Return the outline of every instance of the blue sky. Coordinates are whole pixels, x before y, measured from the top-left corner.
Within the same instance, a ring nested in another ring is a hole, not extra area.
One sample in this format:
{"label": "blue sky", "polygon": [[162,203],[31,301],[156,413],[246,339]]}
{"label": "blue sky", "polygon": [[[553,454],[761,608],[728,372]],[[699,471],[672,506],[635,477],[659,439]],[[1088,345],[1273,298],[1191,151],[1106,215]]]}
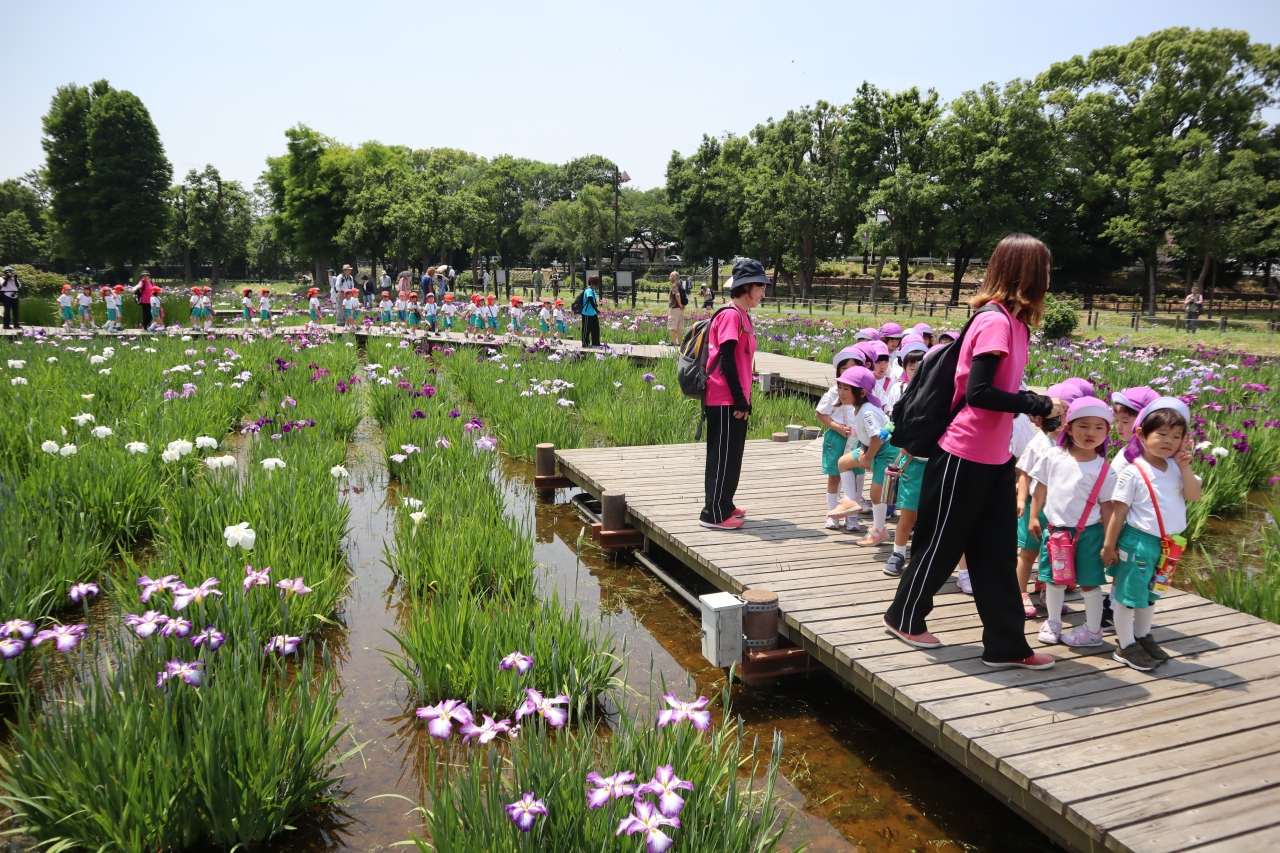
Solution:
{"label": "blue sky", "polygon": [[283,151],[285,128],[301,121],[350,145],[369,139],[418,147],[452,146],[488,156],[506,153],[558,162],[591,152],[611,157],[630,173],[639,189],[660,185],[673,148],[688,154],[704,133],[745,132],[758,122],[819,99],[846,102],[865,78],[881,88],[934,87],[947,100],[986,81],[1033,76],[1052,62],[1172,25],[1245,29],[1259,42],[1280,43],[1280,3],[1263,0],[1059,2],[806,2],[539,2],[364,0],[349,3],[222,0],[218,2],[85,2],[0,0],[8,43],[0,70],[0,180],[41,165],[40,120],[57,85],[105,79],[140,96],[152,113],[177,177],[211,162],[227,176],[252,184],[267,157]]}

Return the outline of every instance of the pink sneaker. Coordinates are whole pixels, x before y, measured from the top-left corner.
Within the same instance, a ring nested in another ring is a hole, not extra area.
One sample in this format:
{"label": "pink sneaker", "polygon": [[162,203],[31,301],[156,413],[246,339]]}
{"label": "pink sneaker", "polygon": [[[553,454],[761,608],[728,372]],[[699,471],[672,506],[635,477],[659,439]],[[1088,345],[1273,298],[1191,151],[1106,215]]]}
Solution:
{"label": "pink sneaker", "polygon": [[1061,638],[1062,626],[1061,622],[1054,620],[1047,620],[1039,631],[1038,638],[1039,642],[1046,644],[1055,644],[1059,643]]}
{"label": "pink sneaker", "polygon": [[747,515],[747,510],[740,508],[735,508],[731,514],[732,517],[743,518]]}
{"label": "pink sneaker", "polygon": [[731,516],[720,523],[707,522],[700,519],[699,524],[704,527],[709,529],[726,530],[736,530],[742,527],[744,523],[743,517]]}
{"label": "pink sneaker", "polygon": [[843,519],[851,515],[856,515],[862,512],[862,506],[856,501],[846,498],[840,501],[835,509],[829,510],[828,517],[836,519]]}
{"label": "pink sneaker", "polygon": [[1028,619],[1036,618],[1038,610],[1028,594],[1024,593],[1022,595],[1022,602],[1024,609],[1024,616]]}
{"label": "pink sneaker", "polygon": [[887,529],[873,529],[868,532],[866,536],[856,542],[857,546],[870,547],[877,546],[883,542],[887,536]]}
{"label": "pink sneaker", "polygon": [[973,592],[968,570],[959,570],[957,582],[958,587],[962,593],[972,595]]}
{"label": "pink sneaker", "polygon": [[1069,646],[1078,647],[1098,646],[1103,644],[1102,631],[1091,632],[1086,625],[1080,625],[1061,635],[1061,642]]}
{"label": "pink sneaker", "polygon": [[885,619],[884,624],[887,632],[914,648],[925,649],[939,648],[943,645],[936,637],[927,631],[917,634],[909,634],[895,628]]}
{"label": "pink sneaker", "polygon": [[994,662],[983,659],[984,665],[995,668],[1020,668],[1036,670],[1043,670],[1053,667],[1056,662],[1051,655],[1040,653],[1034,653],[1030,656],[1018,661]]}

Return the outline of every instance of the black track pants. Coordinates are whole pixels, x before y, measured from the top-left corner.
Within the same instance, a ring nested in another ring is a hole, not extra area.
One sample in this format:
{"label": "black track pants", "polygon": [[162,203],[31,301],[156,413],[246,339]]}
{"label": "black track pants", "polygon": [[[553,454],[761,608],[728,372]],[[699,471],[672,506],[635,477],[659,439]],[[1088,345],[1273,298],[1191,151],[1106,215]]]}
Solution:
{"label": "black track pants", "polygon": [[1017,530],[1015,471],[1013,459],[1001,465],[988,465],[965,460],[942,451],[930,457],[924,476],[910,564],[901,576],[895,599],[886,614],[887,622],[905,633],[916,634],[926,631],[926,620],[933,607],[934,596],[950,576],[962,555],[966,557],[975,601],[983,626],[984,661],[1001,662],[1026,659],[1032,652],[1025,638],[1025,618],[1016,576]]}
{"label": "black track pants", "polygon": [[734,498],[739,483],[748,425],[748,419],[733,418],[733,406],[704,406],[708,431],[704,488],[705,492],[705,503],[699,519],[712,523],[720,523],[729,517],[735,507]]}

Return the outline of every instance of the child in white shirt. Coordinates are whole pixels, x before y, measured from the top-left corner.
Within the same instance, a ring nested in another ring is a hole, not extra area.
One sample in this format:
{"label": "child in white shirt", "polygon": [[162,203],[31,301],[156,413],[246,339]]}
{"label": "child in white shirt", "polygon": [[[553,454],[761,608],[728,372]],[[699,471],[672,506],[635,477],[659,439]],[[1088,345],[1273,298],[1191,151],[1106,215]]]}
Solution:
{"label": "child in white shirt", "polygon": [[391,324],[392,320],[393,303],[389,297],[390,295],[389,290],[384,290],[381,295],[381,300],[378,304],[379,316],[379,324]]}
{"label": "child in white shirt", "polygon": [[60,310],[60,314],[63,321],[63,329],[67,331],[71,330],[71,323],[74,318],[72,288],[70,284],[64,284],[60,294],[57,299]]}
{"label": "child in white shirt", "polygon": [[450,337],[455,326],[455,315],[457,308],[454,302],[454,293],[446,293],[444,305],[441,307],[442,319],[442,328],[447,338]]}
{"label": "child in white shirt", "polygon": [[269,289],[265,288],[260,291],[259,308],[260,322],[266,324],[270,330],[274,327],[271,314],[270,293]]}
{"label": "child in white shirt", "polygon": [[402,328],[407,325],[408,317],[408,301],[404,295],[400,295],[394,302],[394,307],[396,314],[397,324]]}
{"label": "child in white shirt", "polygon": [[539,314],[539,326],[543,337],[551,333],[551,329],[552,313],[551,308],[552,300],[548,298],[543,300]]}
{"label": "child in white shirt", "polygon": [[436,332],[438,308],[435,301],[436,298],[434,293],[428,292],[425,296],[425,302],[423,308],[424,321],[427,326],[430,333]]}
{"label": "child in white shirt", "polygon": [[353,289],[347,291],[347,295],[343,303],[345,311],[345,327],[355,329],[358,324],[358,319],[357,314],[360,309],[360,301],[357,295],[357,291]]}
{"label": "child in white shirt", "polygon": [[555,302],[552,314],[556,330],[555,339],[561,339],[567,334],[565,318],[563,310],[563,299],[557,298]]}
{"label": "child in white shirt", "polygon": [[93,321],[91,313],[92,299],[92,292],[90,286],[85,286],[78,297],[79,320],[81,329],[88,327],[97,328],[96,323]]}
{"label": "child in white shirt", "polygon": [[242,315],[245,328],[249,329],[254,313],[254,309],[252,295],[252,290],[249,288],[244,288],[242,296]]}
{"label": "child in white shirt", "polygon": [[1107,574],[1113,577],[1112,599],[1118,648],[1112,657],[1138,671],[1148,671],[1169,658],[1150,635],[1155,601],[1168,587],[1178,554],[1186,541],[1180,536],[1187,526],[1186,501],[1201,498],[1201,483],[1191,468],[1192,446],[1188,432],[1191,411],[1178,398],[1162,397],[1151,402],[1139,413],[1126,454],[1128,463],[1114,491],[1114,510],[1108,523],[1102,554]]}
{"label": "child in white shirt", "polygon": [[838,468],[842,472],[855,470],[872,471],[873,479],[870,494],[872,504],[873,528],[866,537],[857,541],[858,545],[868,547],[880,544],[886,536],[887,506],[883,501],[884,471],[896,452],[886,441],[886,428],[888,421],[873,390],[876,386],[876,379],[872,372],[863,367],[855,366],[846,369],[837,380],[838,384],[850,387],[856,413],[852,424],[861,452],[849,452],[841,457]]}
{"label": "child in white shirt", "polygon": [[211,294],[211,288],[206,285],[203,289],[200,305],[205,331],[210,331],[213,327],[213,314]]}
{"label": "child in white shirt", "polygon": [[311,287],[308,291],[309,318],[308,327],[314,327],[320,325],[320,307],[319,290]]}
{"label": "child in white shirt", "polygon": [[[841,473],[838,460],[848,451],[853,431],[853,421],[857,410],[853,407],[851,390],[837,383],[824,394],[816,408],[817,419],[826,428],[823,438],[821,465],[823,473],[827,475],[827,500],[829,512],[839,509],[845,514],[845,528],[851,532],[858,529],[858,515],[862,509],[859,499],[861,494],[857,487],[855,473],[851,470]],[[839,351],[833,360],[838,378],[849,368],[859,362],[860,354],[850,349]],[[835,530],[842,529],[838,517],[827,516],[826,529]],[[843,483],[845,499],[841,502],[839,493]]]}
{"label": "child in white shirt", "polygon": [[[1070,405],[1059,444],[1040,458],[1029,475],[1036,481],[1028,523],[1029,532],[1038,539],[1045,535],[1040,552],[1039,578],[1046,586],[1047,618],[1037,638],[1044,644],[1064,643],[1074,647],[1093,646],[1102,644],[1103,586],[1105,575],[1101,554],[1116,478],[1105,456],[1112,420],[1111,406],[1093,397],[1081,397]],[[1086,623],[1063,634],[1061,618],[1066,588],[1071,581],[1079,585],[1085,603]],[[1055,536],[1071,538],[1063,547],[1074,556],[1074,578],[1054,580],[1053,563],[1061,558],[1050,554]],[[1050,525],[1043,531],[1039,517],[1042,508]]]}

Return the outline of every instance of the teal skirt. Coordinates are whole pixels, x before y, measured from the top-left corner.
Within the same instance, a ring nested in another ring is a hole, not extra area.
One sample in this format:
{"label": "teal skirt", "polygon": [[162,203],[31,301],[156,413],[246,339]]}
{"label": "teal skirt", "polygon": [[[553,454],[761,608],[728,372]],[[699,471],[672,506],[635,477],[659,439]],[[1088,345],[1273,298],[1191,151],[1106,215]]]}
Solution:
{"label": "teal skirt", "polygon": [[1151,606],[1160,596],[1153,591],[1155,569],[1162,553],[1161,541],[1158,537],[1131,527],[1126,523],[1123,527],[1117,542],[1119,562],[1107,568],[1106,573],[1112,576],[1114,581],[1112,599],[1131,608],[1139,609]]}
{"label": "teal skirt", "polygon": [[[1084,528],[1077,538],[1075,544],[1075,562],[1076,586],[1103,586],[1107,580],[1101,556],[1101,550],[1105,540],[1104,524],[1098,522]],[[1046,541],[1040,548],[1038,580],[1045,583],[1053,583],[1052,574]]]}

